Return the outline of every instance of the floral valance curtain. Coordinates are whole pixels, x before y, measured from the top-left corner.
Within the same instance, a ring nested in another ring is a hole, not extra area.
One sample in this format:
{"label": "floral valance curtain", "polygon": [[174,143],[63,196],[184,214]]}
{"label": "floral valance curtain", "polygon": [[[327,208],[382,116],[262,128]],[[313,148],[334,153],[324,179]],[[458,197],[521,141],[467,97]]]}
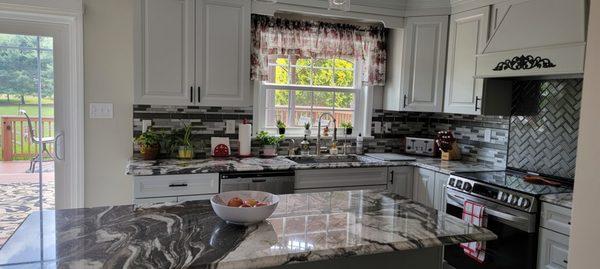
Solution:
{"label": "floral valance curtain", "polygon": [[361,63],[364,85],[381,85],[385,84],[386,52],[386,41],[387,31],[383,26],[361,27],[353,25],[301,20],[294,20],[258,15],[252,15],[252,30],[251,79],[256,80],[269,81],[268,60],[270,55],[292,55],[300,57],[310,57],[327,58],[336,57],[351,58]]}

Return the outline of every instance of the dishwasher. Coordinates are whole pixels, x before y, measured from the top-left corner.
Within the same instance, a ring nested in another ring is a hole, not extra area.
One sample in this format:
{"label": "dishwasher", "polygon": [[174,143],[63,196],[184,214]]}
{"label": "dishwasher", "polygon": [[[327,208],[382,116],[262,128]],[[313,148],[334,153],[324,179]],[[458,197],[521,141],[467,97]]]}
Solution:
{"label": "dishwasher", "polygon": [[288,170],[284,171],[273,171],[251,172],[240,172],[220,173],[220,192],[247,190],[262,191],[277,194],[289,194],[294,192],[294,186],[295,172],[292,170]]}

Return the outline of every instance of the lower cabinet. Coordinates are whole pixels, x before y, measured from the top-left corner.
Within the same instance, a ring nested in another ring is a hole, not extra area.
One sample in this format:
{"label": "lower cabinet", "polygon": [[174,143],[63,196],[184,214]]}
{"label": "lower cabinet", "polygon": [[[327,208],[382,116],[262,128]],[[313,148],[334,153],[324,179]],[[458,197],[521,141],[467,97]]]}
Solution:
{"label": "lower cabinet", "polygon": [[397,167],[390,167],[388,170],[388,189],[389,191],[404,197],[412,199],[413,195],[413,186],[414,178],[413,174],[414,170],[413,166],[399,166]]}
{"label": "lower cabinet", "polygon": [[422,168],[415,168],[414,173],[413,200],[420,203],[430,207],[434,207],[435,185],[435,173],[434,171]]}
{"label": "lower cabinet", "polygon": [[566,269],[568,262],[568,248],[570,228],[571,210],[568,208],[547,203],[542,203],[541,222],[539,230],[538,255],[538,269]]}
{"label": "lower cabinet", "polygon": [[544,228],[540,228],[539,246],[538,255],[538,269],[558,269],[567,268],[568,260],[568,247],[569,237],[565,235]]}
{"label": "lower cabinet", "polygon": [[207,174],[173,175],[155,176],[138,176],[134,177],[134,204],[168,202],[180,202],[192,200],[203,200],[208,199],[214,194],[219,193],[219,177],[218,173],[209,173]]}
{"label": "lower cabinet", "polygon": [[435,173],[434,196],[434,208],[442,212],[446,212],[446,187],[449,176],[449,175],[437,172]]}
{"label": "lower cabinet", "polygon": [[308,190],[314,191],[320,189],[328,189],[327,192],[332,189],[339,190],[343,188],[362,189],[367,189],[375,187],[383,187],[385,190],[387,183],[387,167],[373,167],[371,168],[351,168],[298,170],[295,173],[294,192],[302,192]]}

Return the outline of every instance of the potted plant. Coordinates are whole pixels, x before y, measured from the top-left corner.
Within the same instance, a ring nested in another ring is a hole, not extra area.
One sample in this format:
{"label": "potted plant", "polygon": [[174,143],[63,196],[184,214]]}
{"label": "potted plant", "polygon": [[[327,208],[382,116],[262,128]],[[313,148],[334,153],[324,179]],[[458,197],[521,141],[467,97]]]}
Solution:
{"label": "potted plant", "polygon": [[177,157],[181,159],[192,159],[194,155],[194,151],[192,142],[191,137],[192,139],[192,130],[191,125],[184,125],[184,127],[175,131],[171,135],[171,152],[177,152]]}
{"label": "potted plant", "polygon": [[286,130],[286,125],[283,121],[279,120],[278,119],[276,125],[278,129],[280,135],[284,135]]}
{"label": "potted plant", "polygon": [[353,127],[351,123],[349,122],[343,122],[345,123],[341,123],[341,127],[345,129],[345,134],[347,135],[351,135],[353,131]]}
{"label": "potted plant", "polygon": [[284,135],[282,134],[278,136],[273,136],[269,135],[269,133],[265,131],[260,131],[262,132],[259,132],[256,138],[263,148],[263,155],[266,156],[276,156],[277,154],[277,147],[280,142],[284,139]]}
{"label": "potted plant", "polygon": [[311,129],[310,131],[311,124],[308,122],[304,124],[304,129],[305,127],[304,133],[308,138],[311,134]]}
{"label": "potted plant", "polygon": [[138,146],[143,159],[146,160],[153,160],[157,159],[157,157],[160,151],[160,144],[162,136],[154,131],[150,128],[145,132],[141,134],[141,135],[134,139],[134,141]]}

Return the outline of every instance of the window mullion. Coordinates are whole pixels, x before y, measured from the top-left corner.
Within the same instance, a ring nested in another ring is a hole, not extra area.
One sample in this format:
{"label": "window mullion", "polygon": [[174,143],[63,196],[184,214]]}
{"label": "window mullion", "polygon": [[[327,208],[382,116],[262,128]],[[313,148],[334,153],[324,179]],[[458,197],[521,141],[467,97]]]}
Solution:
{"label": "window mullion", "polygon": [[288,113],[288,117],[287,121],[288,123],[288,127],[292,127],[293,123],[294,124],[293,120],[296,110],[296,91],[294,90],[290,90],[289,93],[289,100]]}

